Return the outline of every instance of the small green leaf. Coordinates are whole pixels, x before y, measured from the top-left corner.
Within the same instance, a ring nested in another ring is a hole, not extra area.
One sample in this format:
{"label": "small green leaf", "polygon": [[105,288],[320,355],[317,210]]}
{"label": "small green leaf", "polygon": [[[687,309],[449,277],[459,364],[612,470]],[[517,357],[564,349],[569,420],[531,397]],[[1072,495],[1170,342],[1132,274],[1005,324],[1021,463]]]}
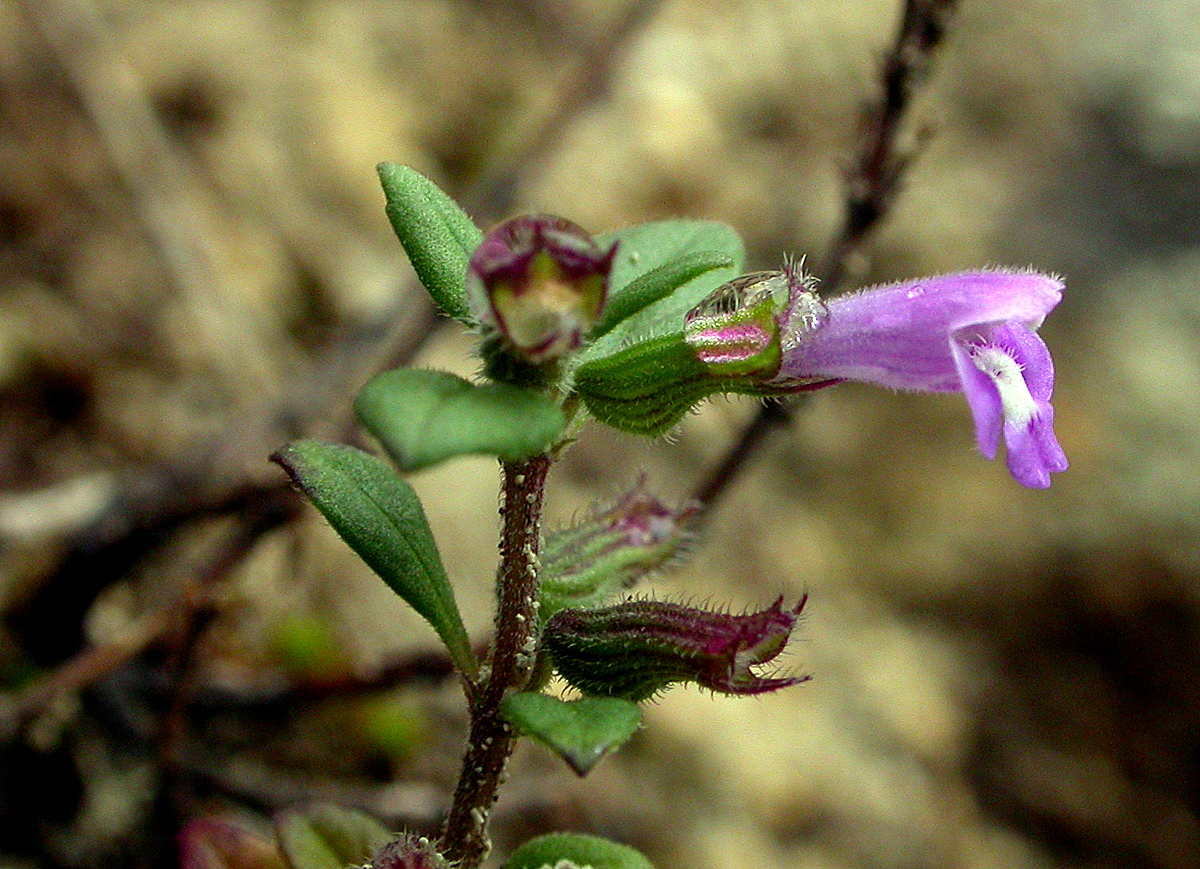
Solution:
{"label": "small green leaf", "polygon": [[326,804],[319,804],[304,809],[286,811],[277,816],[275,822],[277,840],[291,869],[343,869],[348,866],[357,866],[370,861],[375,852],[392,839],[391,833],[370,817],[360,812]]}
{"label": "small green leaf", "polygon": [[309,440],[290,443],[271,457],[285,469],[338,533],[389,586],[432,625],[446,645],[453,661],[465,673],[473,676],[478,668],[450,586],[418,496],[384,461],[351,447]]}
{"label": "small green leaf", "polygon": [[547,867],[557,867],[561,861],[566,861],[571,867],[590,867],[594,869],[654,869],[645,856],[631,847],[593,836],[573,833],[553,833],[531,839],[517,848],[503,865],[502,869],[543,869]]}
{"label": "small green leaf", "polygon": [[531,692],[523,692],[506,696],[501,707],[502,716],[522,732],[544,743],[561,756],[581,777],[587,774],[603,756],[624,744],[640,728],[641,714],[636,703],[612,697],[590,697],[567,702],[548,695]]}
{"label": "small green leaf", "polygon": [[727,253],[708,251],[698,251],[683,255],[642,274],[631,281],[609,299],[601,319],[592,330],[591,337],[596,340],[608,332],[619,323],[659,300],[665,298],[681,286],[713,269],[733,267],[733,258]]}
{"label": "small green leaf", "polygon": [[704,221],[670,220],[641,224],[597,237],[597,243],[606,247],[616,241],[620,242],[609,279],[610,295],[620,314],[625,302],[617,302],[628,288],[632,288],[636,297],[643,293],[633,284],[641,278],[655,285],[658,280],[644,277],[660,268],[668,269],[683,258],[700,254],[727,257],[731,264],[706,270],[671,291],[668,295],[621,319],[577,356],[578,364],[606,357],[632,344],[665,334],[682,333],[684,315],[717,288],[741,272],[744,258],[744,247],[736,231],[726,224]]}
{"label": "small green leaf", "polygon": [[397,369],[376,376],[363,387],[354,404],[360,421],[380,442],[402,471],[413,471],[459,455],[481,454],[498,456],[501,460],[513,462],[545,452],[562,430],[566,422],[561,409],[541,393],[507,384],[491,383],[476,385],[447,372],[413,369]]}
{"label": "small green leaf", "polygon": [[483,234],[466,213],[446,194],[431,181],[412,168],[384,161],[376,167],[387,200],[386,213],[421,281],[443,313],[471,326],[475,321],[467,301],[465,282],[470,258],[483,239]]}

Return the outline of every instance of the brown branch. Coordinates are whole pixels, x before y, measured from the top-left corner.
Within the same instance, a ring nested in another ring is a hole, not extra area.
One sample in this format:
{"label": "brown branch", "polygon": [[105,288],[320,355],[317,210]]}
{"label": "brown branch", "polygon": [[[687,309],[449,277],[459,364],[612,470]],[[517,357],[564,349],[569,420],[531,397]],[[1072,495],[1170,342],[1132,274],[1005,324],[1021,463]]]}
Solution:
{"label": "brown branch", "polygon": [[881,72],[881,96],[865,111],[862,123],[864,133],[847,179],[845,209],[840,232],[828,250],[818,274],[830,292],[839,289],[851,260],[859,252],[873,230],[886,216],[899,191],[902,178],[913,156],[901,149],[900,134],[915,94],[928,75],[936,50],[944,41],[957,0],[907,0],[896,38],[884,61]]}
{"label": "brown branch", "polygon": [[652,18],[662,4],[662,0],[633,0],[627,3],[607,34],[588,47],[580,65],[563,83],[554,102],[556,108],[526,140],[520,151],[504,165],[493,170],[465,195],[463,202],[468,211],[499,219],[511,211],[527,172],[542,164],[557,145],[572,122],[587,108],[604,98],[629,44]]}
{"label": "brown branch", "polygon": [[[913,155],[903,152],[898,141],[912,102],[931,65],[935,51],[944,41],[957,0],[907,0],[897,34],[881,68],[881,97],[866,109],[862,123],[864,134],[847,180],[842,226],[825,257],[818,273],[828,291],[838,290],[847,273],[848,266],[890,210]],[[789,424],[795,405],[778,401],[765,404],[718,465],[696,488],[694,497],[707,505],[713,504],[744,469],[771,432]]]}
{"label": "brown branch", "polygon": [[216,261],[211,201],[192,166],[165,132],[131,64],[116,50],[117,41],[95,0],[26,0],[26,12],[67,77],[85,109],[110,164],[131,199],[145,236],[156,252],[174,290],[186,303],[186,310],[193,320],[192,339],[206,348],[208,359],[222,375],[223,386],[243,404],[261,398],[264,389],[275,391],[280,382],[280,365],[268,350],[281,336],[268,334],[268,322],[253,316],[230,289],[233,282]]}
{"label": "brown branch", "polygon": [[125,636],[121,642],[87,647],[61,666],[51,671],[8,698],[0,716],[0,742],[6,742],[16,737],[28,724],[60,698],[77,694],[85,688],[126,665],[159,640],[170,628],[166,612],[160,611],[147,617],[145,621]]}

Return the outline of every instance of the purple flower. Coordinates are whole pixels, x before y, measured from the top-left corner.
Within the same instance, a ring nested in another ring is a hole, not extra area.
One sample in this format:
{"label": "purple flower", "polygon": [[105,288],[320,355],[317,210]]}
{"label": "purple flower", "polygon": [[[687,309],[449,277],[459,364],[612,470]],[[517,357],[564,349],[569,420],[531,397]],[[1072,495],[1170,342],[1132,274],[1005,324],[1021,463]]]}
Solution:
{"label": "purple flower", "polygon": [[829,300],[822,315],[814,317],[811,281],[791,266],[787,268],[791,297],[781,325],[784,358],[773,383],[781,387],[803,387],[834,379],[867,382],[902,390],[964,392],[973,416],[978,444],[985,457],[994,459],[1003,433],[1010,473],[1023,486],[1048,488],[1051,473],[1064,471],[1069,464],[1054,434],[1051,398],[1054,374],[1050,353],[1035,331],[1061,298],[1063,285],[1058,279],[1030,271],[989,270],[940,276],[875,287]]}

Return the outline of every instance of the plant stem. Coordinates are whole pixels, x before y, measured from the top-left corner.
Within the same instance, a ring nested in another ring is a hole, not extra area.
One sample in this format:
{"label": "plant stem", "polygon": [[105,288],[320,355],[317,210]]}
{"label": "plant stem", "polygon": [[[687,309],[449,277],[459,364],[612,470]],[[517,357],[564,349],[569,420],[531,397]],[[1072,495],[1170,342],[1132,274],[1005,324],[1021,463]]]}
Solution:
{"label": "plant stem", "polygon": [[450,861],[463,869],[475,869],[489,852],[488,818],[516,737],[511,726],[500,717],[500,703],[510,691],[519,691],[527,685],[536,655],[538,555],[544,484],[552,460],[546,454],[531,459],[503,464],[502,537],[495,636],[489,670],[482,675],[471,697],[471,723],[467,748],[453,802],[441,836],[439,850]]}

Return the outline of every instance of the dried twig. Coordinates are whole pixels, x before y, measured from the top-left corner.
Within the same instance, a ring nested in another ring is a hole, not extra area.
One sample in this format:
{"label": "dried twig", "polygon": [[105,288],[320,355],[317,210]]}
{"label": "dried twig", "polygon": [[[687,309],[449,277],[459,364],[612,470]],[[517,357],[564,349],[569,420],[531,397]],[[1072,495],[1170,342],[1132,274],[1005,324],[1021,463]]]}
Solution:
{"label": "dried twig", "polygon": [[900,133],[916,92],[928,74],[936,49],[943,43],[957,0],[907,0],[896,39],[884,61],[882,69],[882,94],[866,111],[862,123],[864,131],[859,150],[847,179],[845,210],[841,230],[827,252],[818,274],[829,291],[838,290],[851,260],[860,250],[872,231],[886,215],[899,191],[902,177],[914,155],[901,149]]}
{"label": "dried twig", "polygon": [[[818,273],[827,289],[836,292],[847,273],[847,267],[879,222],[887,215],[912,157],[900,149],[899,136],[916,92],[932,62],[934,51],[943,43],[957,0],[907,0],[897,36],[885,59],[881,71],[882,95],[866,109],[863,120],[864,135],[847,180],[843,224]],[[794,405],[775,401],[765,404],[718,465],[696,488],[694,497],[711,508],[748,463],[769,432],[789,423]]]}
{"label": "dried twig", "polygon": [[163,129],[134,70],[116,50],[116,40],[95,0],[39,0],[25,3],[27,15],[34,22],[85,107],[110,162],[133,201],[147,237],[154,246],[176,292],[182,296],[194,321],[193,340],[207,345],[209,360],[223,374],[224,386],[242,405],[261,398],[265,388],[275,392],[280,382],[275,348],[283,336],[266,334],[268,324],[234,301],[231,278],[220,269],[213,255],[216,246],[211,224],[212,206],[190,163],[179,152]]}

